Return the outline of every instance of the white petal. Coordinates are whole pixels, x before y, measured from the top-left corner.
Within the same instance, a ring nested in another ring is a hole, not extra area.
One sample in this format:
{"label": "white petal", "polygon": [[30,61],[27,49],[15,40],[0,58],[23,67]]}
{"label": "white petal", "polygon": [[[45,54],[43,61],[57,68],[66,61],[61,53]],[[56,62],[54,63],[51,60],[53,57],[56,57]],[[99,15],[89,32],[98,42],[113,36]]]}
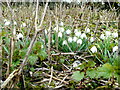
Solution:
{"label": "white petal", "polygon": [[93,53],[97,52],[97,50],[96,46],[94,46],[90,49],[92,52]]}
{"label": "white petal", "polygon": [[71,44],[72,40],[72,37],[69,37],[68,39],[68,43],[69,41]]}
{"label": "white petal", "polygon": [[76,41],[78,42],[76,43],[81,45],[82,44],[82,40],[80,39],[79,39]]}

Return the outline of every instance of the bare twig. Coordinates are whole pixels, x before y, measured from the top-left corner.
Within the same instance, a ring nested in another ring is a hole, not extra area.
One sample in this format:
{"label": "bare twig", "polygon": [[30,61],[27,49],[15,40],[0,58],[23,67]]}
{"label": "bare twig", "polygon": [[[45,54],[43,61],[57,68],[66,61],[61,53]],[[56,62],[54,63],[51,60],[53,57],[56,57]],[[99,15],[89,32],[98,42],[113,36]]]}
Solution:
{"label": "bare twig", "polygon": [[60,53],[52,54],[52,56],[64,55],[73,55],[77,54],[73,52],[70,52],[66,53]]}
{"label": "bare twig", "polygon": [[48,88],[51,83],[53,75],[53,65],[51,68],[51,77],[50,77],[48,86]]}

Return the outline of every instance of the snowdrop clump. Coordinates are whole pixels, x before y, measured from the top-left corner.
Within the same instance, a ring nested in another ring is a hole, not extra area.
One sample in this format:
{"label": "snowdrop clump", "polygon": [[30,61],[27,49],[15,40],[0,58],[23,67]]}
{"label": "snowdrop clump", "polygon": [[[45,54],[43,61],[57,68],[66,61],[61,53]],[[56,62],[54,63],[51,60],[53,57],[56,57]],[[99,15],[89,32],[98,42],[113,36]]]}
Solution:
{"label": "snowdrop clump", "polygon": [[118,51],[118,46],[114,46],[112,50],[113,52],[113,53],[117,51]]}
{"label": "snowdrop clump", "polygon": [[90,31],[90,29],[86,27],[85,30],[86,33],[89,33]]}
{"label": "snowdrop clump", "polygon": [[71,34],[71,30],[68,29],[66,32],[67,34]]}
{"label": "snowdrop clump", "polygon": [[16,36],[17,40],[19,40],[23,39],[23,35],[21,33],[17,34],[17,38]]}
{"label": "snowdrop clump", "polygon": [[71,36],[70,38],[69,36],[68,41],[69,42],[71,43],[73,41]]}
{"label": "snowdrop clump", "polygon": [[80,39],[79,39],[76,41],[78,42],[76,43],[81,45],[82,44],[82,40]]}
{"label": "snowdrop clump", "polygon": [[96,53],[97,51],[97,50],[96,46],[93,46],[90,50],[93,52],[91,53]]}
{"label": "snowdrop clump", "polygon": [[59,32],[58,35],[58,37],[62,38],[62,32]]}
{"label": "snowdrop clump", "polygon": [[67,41],[65,39],[62,44],[63,45],[67,45]]}
{"label": "snowdrop clump", "polygon": [[87,37],[85,33],[82,33],[81,36],[82,40],[83,38],[87,39]]}

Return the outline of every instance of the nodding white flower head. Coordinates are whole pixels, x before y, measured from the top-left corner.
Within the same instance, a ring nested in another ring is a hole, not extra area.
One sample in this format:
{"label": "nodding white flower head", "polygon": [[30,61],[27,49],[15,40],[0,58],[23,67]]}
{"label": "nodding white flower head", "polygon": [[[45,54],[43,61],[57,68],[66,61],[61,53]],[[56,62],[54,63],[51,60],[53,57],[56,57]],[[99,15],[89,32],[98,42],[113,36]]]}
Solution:
{"label": "nodding white flower head", "polygon": [[79,36],[80,38],[81,32],[75,32],[75,34],[78,38]]}
{"label": "nodding white flower head", "polygon": [[6,20],[8,19],[4,19],[4,22],[8,21]]}
{"label": "nodding white flower head", "polygon": [[41,46],[42,50],[44,47],[42,44]]}
{"label": "nodding white flower head", "polygon": [[62,38],[62,32],[59,32],[58,35],[58,37]]}
{"label": "nodding white flower head", "polygon": [[76,29],[75,28],[74,33],[78,32],[78,29]]}
{"label": "nodding white flower head", "polygon": [[93,52],[91,53],[96,53],[97,51],[97,50],[96,46],[93,46],[90,50]]}
{"label": "nodding white flower head", "polygon": [[90,42],[94,42],[95,40],[94,36],[93,38],[92,36],[90,39]]}
{"label": "nodding white flower head", "polygon": [[62,44],[63,45],[67,45],[67,41],[65,39]]}
{"label": "nodding white flower head", "polygon": [[7,20],[4,25],[6,26],[10,25],[11,22]]}
{"label": "nodding white flower head", "polygon": [[59,30],[60,32],[64,32],[64,28],[63,27],[59,27]]}
{"label": "nodding white flower head", "polygon": [[61,21],[59,25],[61,26],[64,26],[64,23],[62,22]]}
{"label": "nodding white flower head", "polygon": [[89,33],[90,31],[90,29],[86,27],[85,30],[86,33]]}
{"label": "nodding white flower head", "polygon": [[71,30],[68,29],[66,32],[67,34],[71,34]]}
{"label": "nodding white flower head", "polygon": [[20,32],[17,36],[17,40],[22,40],[23,38],[23,36]]}
{"label": "nodding white flower head", "polygon": [[114,46],[112,50],[114,52],[118,51],[118,46]]}
{"label": "nodding white flower head", "polygon": [[87,39],[87,37],[85,33],[82,33],[81,36],[82,40],[83,38]]}
{"label": "nodding white flower head", "polygon": [[99,36],[101,37],[99,38],[104,40],[105,39],[105,35],[103,34],[102,34]]}
{"label": "nodding white flower head", "polygon": [[[81,62],[77,60],[73,62],[73,68],[81,69],[80,68],[80,67],[77,66],[81,65]],[[79,68],[77,68],[77,67],[78,67]]]}
{"label": "nodding white flower head", "polygon": [[116,38],[118,37],[118,33],[112,33],[112,35],[115,39]]}
{"label": "nodding white flower head", "polygon": [[73,41],[76,42],[77,41],[77,37],[73,37]]}
{"label": "nodding white flower head", "polygon": [[56,26],[53,30],[57,32],[58,32],[57,28]]}
{"label": "nodding white flower head", "polygon": [[52,43],[54,43],[56,41],[52,39]]}
{"label": "nodding white flower head", "polygon": [[45,34],[49,33],[48,32],[45,28]]}
{"label": "nodding white flower head", "polygon": [[105,31],[106,38],[107,36],[108,38],[111,34],[111,32],[109,31]]}
{"label": "nodding white flower head", "polygon": [[71,43],[73,41],[71,36],[70,38],[69,36],[68,41],[69,42]]}
{"label": "nodding white flower head", "polygon": [[17,25],[17,23],[18,22],[14,21],[14,25]]}
{"label": "nodding white flower head", "polygon": [[21,27],[26,27],[26,23],[22,23]]}
{"label": "nodding white flower head", "polygon": [[76,41],[78,42],[76,43],[81,45],[82,44],[82,40],[80,39],[79,39]]}

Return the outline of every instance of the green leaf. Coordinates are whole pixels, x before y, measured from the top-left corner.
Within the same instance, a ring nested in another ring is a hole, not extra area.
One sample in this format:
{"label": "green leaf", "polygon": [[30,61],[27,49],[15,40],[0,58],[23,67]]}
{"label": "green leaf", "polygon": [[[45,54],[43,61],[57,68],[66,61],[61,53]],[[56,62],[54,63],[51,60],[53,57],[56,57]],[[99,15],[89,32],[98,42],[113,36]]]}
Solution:
{"label": "green leaf", "polygon": [[77,81],[79,81],[84,78],[84,72],[79,73],[81,72],[79,71],[77,71],[73,73],[72,78],[76,80]]}
{"label": "green leaf", "polygon": [[33,54],[29,56],[28,59],[30,64],[33,65],[35,64],[37,59],[38,59],[37,55]]}
{"label": "green leaf", "polygon": [[92,69],[88,69],[86,73],[88,77],[89,76],[91,78],[95,78],[96,74],[96,70]]}

